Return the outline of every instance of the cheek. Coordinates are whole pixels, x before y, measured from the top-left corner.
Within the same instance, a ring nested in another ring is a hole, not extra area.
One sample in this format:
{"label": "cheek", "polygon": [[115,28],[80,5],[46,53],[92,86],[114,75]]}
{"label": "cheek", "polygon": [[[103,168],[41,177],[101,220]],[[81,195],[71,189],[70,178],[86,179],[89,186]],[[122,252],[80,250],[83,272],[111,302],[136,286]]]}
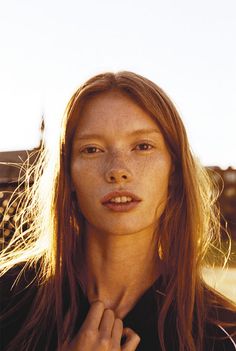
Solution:
{"label": "cheek", "polygon": [[95,177],[96,172],[95,172],[88,167],[87,167],[81,162],[73,162],[71,168],[71,176],[73,184],[75,187],[80,188],[87,183],[91,181],[91,177]]}
{"label": "cheek", "polygon": [[79,195],[81,190],[86,188],[86,184],[87,178],[84,173],[82,168],[77,165],[79,164],[72,164],[71,169],[71,178],[73,186],[73,190],[75,190],[78,198]]}
{"label": "cheek", "polygon": [[154,162],[149,174],[149,180],[147,183],[147,188],[148,196],[151,200],[153,206],[159,214],[163,211],[165,207],[167,202],[168,192],[169,179],[171,164],[165,160],[159,160],[159,162]]}
{"label": "cheek", "polygon": [[91,206],[91,203],[94,203],[95,199],[95,194],[94,187],[96,187],[97,181],[97,172],[92,169],[87,168],[89,167],[84,167],[83,164],[73,163],[71,169],[71,175],[73,186],[74,191],[75,189],[78,205],[79,203],[80,208]]}
{"label": "cheek", "polygon": [[144,174],[145,177],[145,173],[148,175],[149,179],[149,183],[150,187],[153,187],[153,191],[155,189],[159,192],[161,192],[165,190],[168,186],[170,171],[171,167],[171,163],[169,159],[169,158],[164,157],[160,157],[157,159],[153,159],[153,161],[149,163],[148,168],[146,167]]}

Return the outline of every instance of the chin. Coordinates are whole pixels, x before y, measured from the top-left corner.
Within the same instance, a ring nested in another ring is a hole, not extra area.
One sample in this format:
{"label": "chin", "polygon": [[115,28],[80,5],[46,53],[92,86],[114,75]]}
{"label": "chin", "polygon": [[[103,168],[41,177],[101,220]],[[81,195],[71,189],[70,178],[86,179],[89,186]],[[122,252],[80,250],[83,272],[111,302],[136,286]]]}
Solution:
{"label": "chin", "polygon": [[111,225],[111,222],[110,225],[105,227],[104,226],[98,230],[104,233],[107,233],[107,235],[120,236],[130,235],[134,235],[139,232],[145,229],[147,227],[143,226],[137,226],[137,222],[135,226],[132,224],[129,225],[126,223],[123,225],[115,223],[113,224],[115,225]]}

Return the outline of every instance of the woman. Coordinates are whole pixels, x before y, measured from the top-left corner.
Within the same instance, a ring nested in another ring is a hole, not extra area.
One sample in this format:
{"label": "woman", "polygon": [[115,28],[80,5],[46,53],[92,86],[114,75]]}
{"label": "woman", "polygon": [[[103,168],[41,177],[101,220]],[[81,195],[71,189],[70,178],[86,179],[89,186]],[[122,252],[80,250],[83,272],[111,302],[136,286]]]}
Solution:
{"label": "woman", "polygon": [[118,351],[145,350],[149,351],[198,350],[235,350],[236,305],[206,285],[202,277],[202,267],[207,261],[208,249],[220,239],[219,212],[215,204],[217,194],[207,173],[191,153],[184,126],[172,102],[159,87],[147,79],[131,72],[100,74],[90,79],[75,92],[68,105],[63,121],[58,156],[52,164],[43,150],[36,165],[26,173],[26,178],[34,173],[34,184],[25,196],[23,209],[19,216],[15,237],[2,254],[2,338],[5,350]]}

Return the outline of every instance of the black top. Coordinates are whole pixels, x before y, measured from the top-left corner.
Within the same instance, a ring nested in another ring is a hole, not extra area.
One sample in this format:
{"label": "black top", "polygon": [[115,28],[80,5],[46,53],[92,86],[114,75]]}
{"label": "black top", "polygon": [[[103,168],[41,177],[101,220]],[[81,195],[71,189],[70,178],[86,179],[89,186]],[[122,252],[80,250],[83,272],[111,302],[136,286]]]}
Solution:
{"label": "black top", "polygon": [[[0,312],[6,311],[10,307],[18,305],[16,312],[0,325],[0,349],[4,351],[4,349],[20,329],[30,309],[32,303],[37,291],[37,286],[35,283],[27,286],[32,279],[32,275],[23,274],[19,283],[11,291],[11,288],[19,272],[19,268],[14,268],[4,275],[0,280],[1,297]],[[159,277],[151,287],[147,289],[134,306],[123,319],[123,326],[131,328],[140,336],[141,340],[136,350],[139,351],[156,351],[161,350],[157,332],[157,325],[158,307],[163,296],[160,292],[162,288],[162,277]],[[206,325],[205,332],[204,347],[204,351],[236,351],[236,342],[227,335],[227,331],[224,328],[211,325]],[[173,310],[170,311],[165,322],[165,338],[167,351],[178,351],[178,341]],[[89,301],[79,285],[79,293],[81,304],[81,309],[77,321],[77,333],[85,319],[90,307]],[[50,351],[56,351],[57,335],[56,330],[53,330]],[[37,350],[42,351],[45,349],[41,343]],[[226,336],[228,338],[224,340],[217,339]],[[18,351],[25,351],[18,348]]]}

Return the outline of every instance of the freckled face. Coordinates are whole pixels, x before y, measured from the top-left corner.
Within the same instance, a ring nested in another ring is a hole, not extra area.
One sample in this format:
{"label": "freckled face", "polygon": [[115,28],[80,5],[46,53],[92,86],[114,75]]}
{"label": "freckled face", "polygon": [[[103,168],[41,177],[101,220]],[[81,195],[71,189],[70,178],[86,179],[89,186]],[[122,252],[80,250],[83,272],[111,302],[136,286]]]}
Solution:
{"label": "freckled face", "polygon": [[[100,232],[116,235],[134,234],[144,230],[153,230],[165,207],[166,203],[169,177],[171,166],[171,158],[159,129],[153,118],[133,101],[132,99],[117,91],[111,91],[92,97],[85,105],[79,117],[72,145],[71,172],[72,181],[80,209],[86,220],[87,225]],[[104,195],[115,190],[127,190],[139,196],[142,200],[135,208],[127,212],[115,212],[102,205],[101,200]],[[156,130],[152,133],[144,132],[134,135],[134,131],[141,130]],[[81,138],[86,134],[96,134],[98,137],[91,137]]]}

